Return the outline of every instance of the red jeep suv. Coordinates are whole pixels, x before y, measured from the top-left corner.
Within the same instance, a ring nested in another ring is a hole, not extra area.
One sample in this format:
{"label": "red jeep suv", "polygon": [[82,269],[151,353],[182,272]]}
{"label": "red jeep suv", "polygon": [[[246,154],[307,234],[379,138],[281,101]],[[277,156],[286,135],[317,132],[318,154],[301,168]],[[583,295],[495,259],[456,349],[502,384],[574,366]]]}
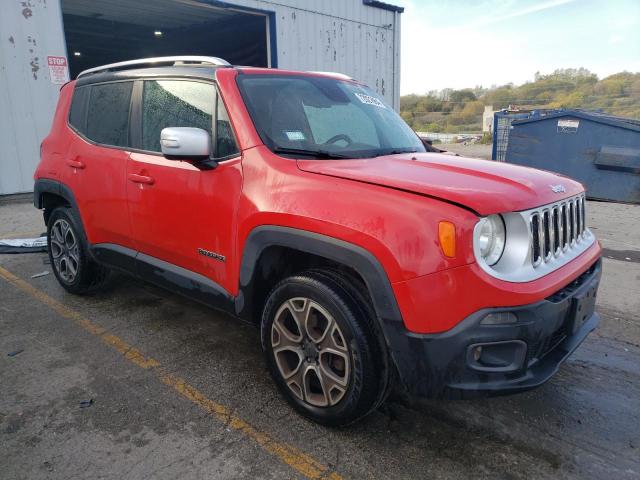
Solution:
{"label": "red jeep suv", "polygon": [[414,395],[455,398],[516,392],[534,388],[549,379],[600,320],[593,307],[601,274],[601,248],[586,224],[584,189],[579,183],[553,173],[503,163],[427,153],[418,137],[374,91],[345,75],[232,66],[215,57],[165,57],[112,64],[88,70],[62,87],[52,130],[41,146],[41,161],[35,173],[35,206],[44,210],[51,262],[57,279],[68,292],[83,293],[103,285],[112,270],[123,271],[259,325],[266,360],[278,388],[295,409],[321,424],[340,425],[355,421],[378,407],[395,384]]}

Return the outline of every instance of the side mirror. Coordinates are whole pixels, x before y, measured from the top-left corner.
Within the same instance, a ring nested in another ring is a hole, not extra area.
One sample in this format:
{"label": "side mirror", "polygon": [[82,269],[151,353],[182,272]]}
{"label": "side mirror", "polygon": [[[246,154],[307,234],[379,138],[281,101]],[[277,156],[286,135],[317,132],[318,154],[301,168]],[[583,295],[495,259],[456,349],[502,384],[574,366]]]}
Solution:
{"label": "side mirror", "polygon": [[197,161],[208,160],[211,155],[211,137],[209,133],[203,129],[190,127],[170,127],[162,129],[160,136],[160,141],[162,153],[166,158],[174,160],[193,160]]}

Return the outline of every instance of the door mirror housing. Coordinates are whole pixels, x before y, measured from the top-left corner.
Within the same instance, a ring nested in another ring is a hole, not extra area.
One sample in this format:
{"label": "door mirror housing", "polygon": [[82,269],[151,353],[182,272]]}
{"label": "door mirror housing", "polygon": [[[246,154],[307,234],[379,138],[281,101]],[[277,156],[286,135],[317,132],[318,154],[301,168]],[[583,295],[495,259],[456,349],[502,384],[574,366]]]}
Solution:
{"label": "door mirror housing", "polygon": [[162,154],[167,158],[173,160],[178,160],[205,161],[210,159],[211,155],[211,137],[209,133],[203,129],[190,127],[170,127],[162,129],[160,136],[160,141]]}

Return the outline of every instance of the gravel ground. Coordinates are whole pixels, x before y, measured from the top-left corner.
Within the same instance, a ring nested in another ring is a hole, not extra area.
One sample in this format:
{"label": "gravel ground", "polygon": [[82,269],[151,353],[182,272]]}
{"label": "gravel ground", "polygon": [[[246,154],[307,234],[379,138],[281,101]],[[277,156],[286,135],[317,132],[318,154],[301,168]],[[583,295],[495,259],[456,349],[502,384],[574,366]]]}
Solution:
{"label": "gravel ground", "polygon": [[[597,307],[603,321],[552,380],[537,390],[509,397],[461,401],[427,401],[394,395],[386,406],[357,425],[338,430],[321,427],[296,416],[280,398],[267,373],[260,350],[258,333],[254,328],[168,292],[123,276],[106,292],[84,297],[68,295],[50,274],[35,279],[30,276],[50,269],[44,254],[0,255],[0,477],[4,479],[141,478],[167,479],[234,478],[463,478],[640,478],[640,206],[588,202],[589,222],[605,247],[604,271]],[[39,234],[43,230],[41,214],[20,198],[13,202],[0,201],[0,238]]]}

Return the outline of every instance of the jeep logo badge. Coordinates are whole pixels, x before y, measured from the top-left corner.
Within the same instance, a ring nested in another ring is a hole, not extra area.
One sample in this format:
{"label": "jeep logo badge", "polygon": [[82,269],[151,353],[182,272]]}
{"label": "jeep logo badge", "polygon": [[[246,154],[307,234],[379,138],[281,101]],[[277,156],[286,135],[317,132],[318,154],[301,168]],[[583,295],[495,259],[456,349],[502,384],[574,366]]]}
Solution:
{"label": "jeep logo badge", "polygon": [[566,192],[564,185],[560,184],[556,184],[558,185],[550,185],[551,190],[555,193],[562,193]]}

